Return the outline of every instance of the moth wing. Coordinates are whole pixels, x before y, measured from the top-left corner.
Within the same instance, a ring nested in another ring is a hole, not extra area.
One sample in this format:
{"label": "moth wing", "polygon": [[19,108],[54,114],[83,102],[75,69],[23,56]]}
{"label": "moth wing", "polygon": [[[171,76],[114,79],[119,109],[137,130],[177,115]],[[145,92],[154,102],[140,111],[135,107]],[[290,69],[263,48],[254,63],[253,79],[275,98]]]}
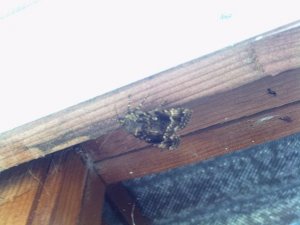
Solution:
{"label": "moth wing", "polygon": [[177,148],[178,148],[178,147],[180,143],[180,137],[175,134],[174,134],[170,136],[164,136],[164,140],[160,143],[156,145],[157,147],[166,149],[173,150]]}
{"label": "moth wing", "polygon": [[183,129],[187,124],[189,121],[191,117],[192,111],[190,109],[180,108],[172,108],[168,110],[168,112],[170,115],[170,117],[174,124],[175,130],[179,129]]}

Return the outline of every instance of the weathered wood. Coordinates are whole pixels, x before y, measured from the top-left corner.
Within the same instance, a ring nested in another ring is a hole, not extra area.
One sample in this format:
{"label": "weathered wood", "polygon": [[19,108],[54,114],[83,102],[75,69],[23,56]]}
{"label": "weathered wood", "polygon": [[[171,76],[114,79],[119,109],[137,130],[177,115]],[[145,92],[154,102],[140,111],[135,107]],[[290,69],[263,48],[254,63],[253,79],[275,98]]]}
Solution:
{"label": "weathered wood", "polygon": [[53,152],[58,151],[79,143],[96,138],[109,132],[117,127],[116,119],[116,111],[123,112],[127,105],[127,96],[131,93],[133,102],[137,103],[148,95],[148,106],[152,108],[167,100],[169,106],[181,105],[191,101],[231,90],[270,75],[276,75],[280,73],[300,66],[300,27],[292,28],[288,26],[274,32],[271,32],[249,40],[182,65],[110,93],[80,104],[36,121],[4,133],[0,134],[0,171],[30,160],[41,157]]}
{"label": "weathered wood", "polygon": [[85,190],[84,189],[83,203],[81,209],[80,217],[79,218],[78,225],[105,225],[101,222],[102,220],[102,211],[103,207],[105,190],[105,186],[101,179],[100,178],[96,173],[95,171],[91,170],[89,170]]}
{"label": "weathered wood", "polygon": [[21,225],[48,225],[73,225],[77,224],[92,225],[101,225],[101,213],[104,196],[104,186],[99,177],[85,166],[79,155],[74,151],[66,151],[46,158],[28,163],[4,172],[0,174],[0,225],[8,225],[12,224]]}
{"label": "weathered wood", "polygon": [[99,173],[106,183],[113,183],[132,178],[143,176],[151,173],[158,172],[196,162],[245,148],[271,140],[277,139],[295,133],[300,132],[300,100],[296,103],[294,103],[248,117],[218,125],[195,132],[184,137],[181,145],[179,149],[175,151],[165,151],[152,147],[145,148],[98,162],[95,165]]}
{"label": "weathered wood", "polygon": [[[85,183],[86,179],[87,171],[81,160],[79,155],[70,151],[57,162],[53,163],[51,170],[43,188],[43,192],[40,198],[39,204],[36,210],[34,210],[33,220],[32,224],[45,224],[68,225],[72,225],[77,223],[79,216]],[[47,220],[43,217],[47,217]]]}
{"label": "weathered wood", "polygon": [[[189,125],[179,133],[183,135],[218,124],[220,124],[254,114],[300,100],[300,69],[284,72],[277,76],[273,77],[269,76],[246,85],[223,93],[197,100],[185,106],[193,110],[193,114]],[[122,154],[137,149],[142,148],[149,145],[133,136],[121,128],[113,132],[97,139],[93,142],[88,142],[84,144],[89,151],[95,161],[100,160]],[[268,91],[268,89],[276,93],[272,95]]]}
{"label": "weathered wood", "polygon": [[141,225],[148,225],[150,224],[150,220],[143,216],[137,204],[134,199],[133,199],[125,188],[119,183],[120,184],[117,184],[111,185],[107,187],[107,194],[110,201],[114,207],[118,210],[124,221],[129,225],[134,225],[132,224]]}
{"label": "weathered wood", "polygon": [[42,160],[21,166],[21,167],[11,169],[0,174],[0,225],[27,225],[27,222],[30,217],[30,213],[32,209],[35,205],[38,197],[50,163],[50,159],[42,159]]}
{"label": "weathered wood", "polygon": [[54,156],[51,161],[50,167],[43,185],[41,191],[41,193],[38,199],[36,207],[32,210],[31,220],[29,224],[33,225],[46,224],[44,225],[50,224],[51,216],[54,210],[56,202],[58,198],[61,186],[59,185],[62,183],[64,176],[63,170],[64,170],[63,162],[65,162],[67,158],[67,153],[62,151],[62,154]]}
{"label": "weathered wood", "polygon": [[94,171],[86,167],[81,159],[80,155],[75,152],[70,151],[59,155],[58,155],[53,159],[51,167],[44,185],[42,194],[38,201],[39,203],[34,211],[32,222],[32,225],[48,224],[65,225],[72,224],[85,225],[97,225],[101,224],[101,213],[104,197],[104,192],[105,188],[103,183]]}

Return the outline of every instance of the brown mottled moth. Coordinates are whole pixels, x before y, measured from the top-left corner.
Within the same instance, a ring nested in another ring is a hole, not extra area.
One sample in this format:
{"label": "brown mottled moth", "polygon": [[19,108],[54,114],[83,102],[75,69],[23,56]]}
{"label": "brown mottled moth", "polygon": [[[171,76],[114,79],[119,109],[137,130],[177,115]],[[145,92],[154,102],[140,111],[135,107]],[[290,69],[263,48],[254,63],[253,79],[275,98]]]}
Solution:
{"label": "brown mottled moth", "polygon": [[175,149],[179,146],[180,142],[180,137],[176,133],[179,129],[183,129],[187,124],[191,116],[192,112],[190,109],[182,108],[159,109],[155,109],[150,111],[143,111],[140,106],[131,109],[129,105],[127,112],[123,117],[119,117],[118,119],[120,123],[128,132],[132,134],[136,137],[140,139],[157,147],[171,150]]}

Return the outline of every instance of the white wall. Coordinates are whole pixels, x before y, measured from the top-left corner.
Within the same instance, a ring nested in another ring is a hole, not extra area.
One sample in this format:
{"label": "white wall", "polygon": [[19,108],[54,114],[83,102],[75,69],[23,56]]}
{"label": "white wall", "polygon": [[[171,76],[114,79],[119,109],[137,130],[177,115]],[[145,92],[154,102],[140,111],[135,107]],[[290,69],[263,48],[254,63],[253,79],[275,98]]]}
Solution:
{"label": "white wall", "polygon": [[299,12],[298,1],[260,1],[256,0],[248,1],[221,0],[217,1],[199,1],[153,0],[149,1],[135,0],[120,1],[106,0],[0,0],[0,102],[1,106],[0,127],[0,133],[25,123],[109,91],[132,82],[240,41],[299,19]]}

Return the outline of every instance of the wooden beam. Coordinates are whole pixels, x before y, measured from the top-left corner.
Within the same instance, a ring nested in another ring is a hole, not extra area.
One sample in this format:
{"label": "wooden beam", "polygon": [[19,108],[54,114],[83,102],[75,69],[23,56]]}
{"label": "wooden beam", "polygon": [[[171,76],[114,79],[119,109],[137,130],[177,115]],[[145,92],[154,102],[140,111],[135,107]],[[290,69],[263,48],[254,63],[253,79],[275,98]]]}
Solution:
{"label": "wooden beam", "polygon": [[99,137],[117,128],[116,117],[116,110],[121,113],[127,108],[127,95],[132,95],[133,102],[138,103],[147,96],[149,108],[153,108],[167,99],[169,106],[178,106],[194,100],[218,94],[244,85],[267,76],[276,75],[284,71],[300,67],[300,29],[299,25],[292,24],[275,31],[267,33],[233,46],[184,64],[177,67],[115,91],[80,104],[4,133],[0,134],[0,171],[63,149],[73,145]]}
{"label": "wooden beam", "polygon": [[83,163],[80,156],[75,151],[67,151],[39,160],[34,161],[20,166],[4,172],[0,174],[0,224],[7,225],[13,224],[22,225],[45,225],[49,224],[62,225],[101,225],[101,213],[104,196],[104,185],[97,175],[86,167]]}
{"label": "wooden beam", "polygon": [[70,151],[58,156],[53,161],[40,197],[36,209],[33,210],[32,219],[29,224],[35,225],[44,224],[55,224],[59,225],[76,224],[80,210],[81,204],[87,172],[78,155]]}
{"label": "wooden beam", "polygon": [[[219,94],[197,100],[186,105],[186,106],[194,111],[189,125],[179,134],[184,135],[216,125],[235,120],[274,108],[283,106],[283,105],[298,101],[300,100],[300,69],[293,70],[284,72],[274,77],[269,76],[232,90]],[[121,128],[113,132],[97,139],[93,142],[88,142],[84,144],[89,151],[95,161],[97,161],[112,157],[145,147],[150,145],[136,138]],[[272,94],[268,93],[271,91],[275,92]]]}
{"label": "wooden beam", "polygon": [[25,165],[21,167],[11,169],[4,172],[0,174],[0,225],[9,225],[13,224],[18,225],[27,225],[27,222],[30,218],[30,213],[35,204],[35,200],[39,195],[40,189],[47,173],[48,168],[50,163],[50,159],[42,159],[42,160]]}
{"label": "wooden beam", "polygon": [[68,151],[53,158],[51,166],[36,207],[32,212],[32,218],[29,224],[34,225],[46,224],[67,225],[81,224],[88,225],[97,225],[101,224],[101,215],[104,196],[104,185],[100,179],[92,170],[88,170],[83,163],[79,154],[73,151]]}
{"label": "wooden beam", "polygon": [[251,116],[219,125],[213,126],[190,134],[184,137],[180,148],[175,151],[163,151],[153,147],[149,147],[131,152],[98,162],[95,165],[99,173],[104,180],[108,184],[142,176],[152,173],[158,172],[196,162],[245,148],[268,141],[277,139],[295,133],[300,132],[300,101]]}
{"label": "wooden beam", "polygon": [[130,195],[126,189],[120,184],[120,183],[108,186],[107,190],[107,194],[109,199],[112,204],[119,212],[125,222],[129,225],[134,225],[132,224],[141,225],[148,225],[150,224],[150,220],[144,217],[141,212],[136,202]]}
{"label": "wooden beam", "polygon": [[104,183],[102,181],[98,175],[96,174],[94,170],[89,170],[85,189],[83,199],[80,216],[79,215],[78,225],[104,225],[103,221],[101,224],[102,218],[102,213],[104,201],[105,187]]}

